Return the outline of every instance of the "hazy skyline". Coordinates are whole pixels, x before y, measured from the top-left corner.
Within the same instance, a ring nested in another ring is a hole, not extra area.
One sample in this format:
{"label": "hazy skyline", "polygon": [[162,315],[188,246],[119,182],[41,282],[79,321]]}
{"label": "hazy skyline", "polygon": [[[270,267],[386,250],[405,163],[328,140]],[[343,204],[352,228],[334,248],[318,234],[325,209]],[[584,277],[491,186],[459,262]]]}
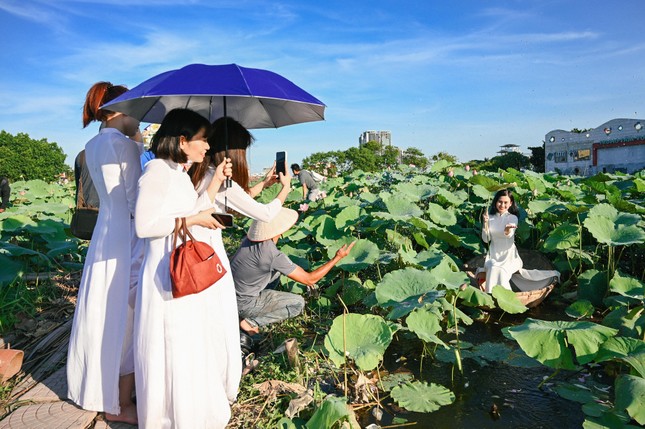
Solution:
{"label": "hazy skyline", "polygon": [[87,89],[99,79],[132,87],[158,73],[193,63],[217,64],[236,63],[243,66],[268,69],[281,74],[327,104],[326,121],[268,130],[252,130],[257,140],[251,151],[251,170],[257,172],[272,162],[276,150],[287,150],[292,163],[314,152],[345,149],[357,145],[360,134],[367,130],[391,130],[393,144],[401,148],[418,147],[428,156],[444,151],[455,155],[462,161],[494,156],[502,144],[518,144],[525,153],[528,146],[540,146],[546,133],[554,129],[593,128],[613,118],[643,118],[645,94],[645,38],[640,31],[645,2],[635,0],[611,3],[594,0],[500,1],[330,1],[319,4],[297,1],[56,0],[0,0],[0,19],[2,39],[0,82],[0,129],[57,142],[68,155],[68,164],[98,130],[98,124],[81,129],[81,109]]}

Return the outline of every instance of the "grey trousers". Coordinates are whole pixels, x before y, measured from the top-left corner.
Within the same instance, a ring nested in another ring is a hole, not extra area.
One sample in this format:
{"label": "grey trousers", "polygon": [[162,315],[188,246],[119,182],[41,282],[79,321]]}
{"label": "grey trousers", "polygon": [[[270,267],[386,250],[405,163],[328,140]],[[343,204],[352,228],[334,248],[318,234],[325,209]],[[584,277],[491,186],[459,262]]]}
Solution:
{"label": "grey trousers", "polygon": [[293,293],[278,291],[271,289],[263,289],[257,297],[238,297],[238,310],[240,317],[244,319],[252,325],[259,326],[265,326],[269,324],[279,322],[297,316],[302,312],[305,302],[303,297]]}

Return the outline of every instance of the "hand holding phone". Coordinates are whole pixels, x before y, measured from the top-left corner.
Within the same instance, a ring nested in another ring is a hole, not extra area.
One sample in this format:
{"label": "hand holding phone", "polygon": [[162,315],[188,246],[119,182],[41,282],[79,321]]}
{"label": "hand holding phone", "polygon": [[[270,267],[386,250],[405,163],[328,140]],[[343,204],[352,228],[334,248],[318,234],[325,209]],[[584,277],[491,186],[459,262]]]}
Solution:
{"label": "hand holding phone", "polygon": [[287,153],[284,151],[279,151],[281,152],[276,152],[276,158],[275,171],[279,179],[279,172],[286,176],[287,160]]}
{"label": "hand holding phone", "polygon": [[211,216],[217,220],[222,226],[226,227],[230,227],[234,225],[233,220],[233,216],[229,214],[223,213],[217,213],[213,212],[215,213],[211,213]]}

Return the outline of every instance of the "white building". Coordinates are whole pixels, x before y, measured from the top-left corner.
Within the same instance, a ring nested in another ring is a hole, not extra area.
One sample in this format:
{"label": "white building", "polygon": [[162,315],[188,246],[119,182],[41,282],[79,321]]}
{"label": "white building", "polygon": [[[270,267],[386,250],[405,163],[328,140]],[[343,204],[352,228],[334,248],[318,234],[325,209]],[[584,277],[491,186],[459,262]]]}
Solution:
{"label": "white building", "polygon": [[634,119],[621,118],[611,120],[595,128],[580,133],[561,130],[553,130],[545,135],[545,171],[558,171],[563,174],[572,174],[588,176],[601,172],[612,173],[618,171],[628,173],[632,173],[645,168],[645,119]]}
{"label": "white building", "polygon": [[370,141],[375,141],[381,143],[382,147],[391,146],[391,131],[364,131],[359,138],[359,147],[365,144]]}

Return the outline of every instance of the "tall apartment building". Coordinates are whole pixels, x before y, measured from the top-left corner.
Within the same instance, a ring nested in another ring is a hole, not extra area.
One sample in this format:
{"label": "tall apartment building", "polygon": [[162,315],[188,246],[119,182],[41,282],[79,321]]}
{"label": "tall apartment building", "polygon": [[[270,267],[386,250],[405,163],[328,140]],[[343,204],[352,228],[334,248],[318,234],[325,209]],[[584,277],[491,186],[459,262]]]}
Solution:
{"label": "tall apartment building", "polygon": [[380,143],[383,147],[392,145],[391,138],[391,131],[375,131],[371,130],[369,131],[365,131],[360,135],[359,140],[359,147],[365,144],[370,141],[375,141]]}

